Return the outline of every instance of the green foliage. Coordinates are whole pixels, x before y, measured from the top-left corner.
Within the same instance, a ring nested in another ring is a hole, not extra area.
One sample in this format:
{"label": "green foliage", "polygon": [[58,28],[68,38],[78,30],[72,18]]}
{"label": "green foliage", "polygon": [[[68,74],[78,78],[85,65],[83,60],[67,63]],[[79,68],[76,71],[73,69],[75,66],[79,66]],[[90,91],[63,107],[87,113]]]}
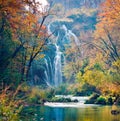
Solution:
{"label": "green foliage", "polygon": [[99,96],[101,97],[98,97],[95,103],[97,104],[106,105],[106,101],[105,97]]}
{"label": "green foliage", "polygon": [[55,97],[55,90],[51,88],[46,91],[46,96],[48,100],[52,98],[54,95]]}
{"label": "green foliage", "polygon": [[31,104],[31,103],[34,104],[42,104],[46,101],[49,101],[55,94],[55,93],[54,89],[49,88],[51,89],[41,89],[41,88],[37,86],[33,87],[25,86],[27,87],[25,87],[21,90],[25,91],[27,97],[26,101]]}
{"label": "green foliage", "polygon": [[[116,86],[120,87],[119,86],[120,77],[119,70],[119,60],[115,62],[114,62],[110,69],[108,70],[103,68],[103,66],[98,63],[96,63],[90,66],[89,65],[84,69],[84,73],[83,74],[80,72],[76,74],[76,78],[77,82],[79,82],[80,84],[89,83],[87,84],[92,85],[94,86],[101,91],[105,89],[105,88],[104,89],[103,83],[105,84],[109,83],[109,85],[112,84],[110,85],[114,84],[118,84]],[[115,86],[110,90],[108,90],[109,88],[106,89],[107,90],[112,92],[112,89],[115,90]],[[118,90],[119,92],[119,87]]]}
{"label": "green foliage", "polygon": [[53,102],[67,102],[65,103],[70,102],[78,102],[78,100],[77,99],[73,100],[69,99],[71,98],[61,97],[53,97],[48,101]]}
{"label": "green foliage", "polygon": [[11,60],[10,61],[10,56],[11,56],[13,51],[12,48],[14,44],[14,42],[12,40],[12,32],[10,30],[8,22],[5,21],[5,26],[6,26],[4,30],[0,33],[0,85],[3,81],[4,79],[4,83],[8,84],[7,83],[7,82],[9,79],[9,75],[11,71],[8,67],[8,63],[9,64]]}
{"label": "green foliage", "polygon": [[95,93],[93,94],[92,94],[90,98],[86,101],[86,104],[94,104],[107,105],[105,104],[109,105],[112,105],[114,102],[114,97],[110,95],[105,95],[107,96],[103,95],[102,95]]}
{"label": "green foliage", "polygon": [[79,96],[89,96],[94,93],[97,92],[98,92],[95,86],[91,85],[87,83],[85,83],[84,85],[83,83],[81,90],[80,91],[81,95]]}
{"label": "green foliage", "polygon": [[18,43],[14,43],[16,42],[13,40],[12,32],[10,28],[9,27],[9,23],[5,23],[5,27],[6,26],[2,32],[0,36],[0,58],[1,56],[0,61],[0,87],[2,82],[3,85],[9,85],[13,84],[15,85],[15,89],[20,83],[20,81],[21,75],[20,69],[21,63],[20,65],[21,61],[20,56],[13,59],[12,57],[15,50],[14,50],[16,47]]}
{"label": "green foliage", "polygon": [[35,103],[35,104],[39,103],[37,104],[41,103],[40,99],[41,101],[44,97],[45,99],[45,95],[43,91],[36,87],[33,87],[30,91],[28,98],[28,102],[31,103]]}
{"label": "green foliage", "polygon": [[98,64],[100,63],[95,63],[93,67],[95,70],[103,71],[102,65]]}
{"label": "green foliage", "polygon": [[67,84],[63,84],[61,85],[55,89],[55,94],[58,95],[65,95],[69,94],[69,92],[67,88],[68,85]]}

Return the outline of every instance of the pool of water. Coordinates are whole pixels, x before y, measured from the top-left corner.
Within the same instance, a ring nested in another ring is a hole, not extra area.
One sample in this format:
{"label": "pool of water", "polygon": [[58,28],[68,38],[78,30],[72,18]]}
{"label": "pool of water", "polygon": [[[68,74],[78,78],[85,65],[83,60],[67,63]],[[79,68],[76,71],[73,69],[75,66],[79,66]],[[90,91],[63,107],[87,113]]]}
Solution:
{"label": "pool of water", "polygon": [[[111,112],[112,107],[110,106],[106,106],[90,105],[85,105],[73,107],[65,106],[60,107],[60,105],[58,106],[53,106],[47,105],[49,106],[42,106],[38,107],[40,106],[34,107],[26,107],[25,110],[33,110],[34,114],[33,112],[32,115],[28,116],[23,118],[22,121],[120,121],[120,114],[116,115],[112,115]],[[120,108],[119,106],[118,108]]]}

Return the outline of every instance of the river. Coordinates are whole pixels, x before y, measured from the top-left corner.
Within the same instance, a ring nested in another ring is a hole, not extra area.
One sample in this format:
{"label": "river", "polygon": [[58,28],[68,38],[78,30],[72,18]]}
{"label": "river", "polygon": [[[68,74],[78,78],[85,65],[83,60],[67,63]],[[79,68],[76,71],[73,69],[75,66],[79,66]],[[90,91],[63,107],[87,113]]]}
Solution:
{"label": "river", "polygon": [[[26,109],[34,111],[33,116],[24,118],[25,119],[21,121],[120,121],[120,114],[116,115],[112,115],[111,112],[112,106],[105,106],[95,105],[81,104],[81,105],[76,103],[76,105],[75,107],[75,103],[55,103],[55,104],[44,106],[31,107],[27,107]],[[56,106],[53,106],[54,105]]]}

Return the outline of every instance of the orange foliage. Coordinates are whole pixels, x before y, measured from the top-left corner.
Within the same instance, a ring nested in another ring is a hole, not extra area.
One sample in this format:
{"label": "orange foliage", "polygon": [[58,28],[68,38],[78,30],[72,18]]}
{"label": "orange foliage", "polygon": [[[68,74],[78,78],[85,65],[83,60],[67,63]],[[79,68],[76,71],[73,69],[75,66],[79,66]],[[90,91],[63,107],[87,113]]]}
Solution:
{"label": "orange foliage", "polygon": [[[23,32],[27,31],[27,32],[31,33],[35,31],[38,33],[38,29],[39,29],[38,25],[41,26],[38,23],[39,19],[43,16],[43,13],[42,12],[38,10],[38,5],[40,5],[40,3],[35,3],[35,1],[31,2],[30,2],[27,0],[0,0],[0,18],[1,20],[4,19],[3,21],[7,20],[9,23],[10,28],[13,32],[14,34],[17,30],[19,31],[23,31]],[[45,28],[45,26],[42,26],[43,31]],[[31,8],[28,11],[27,7]]]}
{"label": "orange foliage", "polygon": [[100,20],[100,24],[98,24],[98,28],[100,26],[104,28],[105,27],[109,28],[110,29],[114,27],[114,26],[118,26],[120,23],[119,24],[120,16],[120,1],[118,0],[106,0],[101,6],[101,10],[99,16]]}
{"label": "orange foliage", "polygon": [[[120,23],[120,0],[106,0],[106,1],[102,3],[100,7],[100,11],[98,15],[99,18],[97,19],[99,20],[96,26],[96,30],[94,34],[95,40],[94,40],[96,45],[101,49],[106,56],[107,58],[107,56],[111,59],[112,57],[112,60],[115,60],[118,55],[116,56],[112,49],[117,49],[115,50],[118,54],[120,51],[119,49],[120,45],[120,33],[119,35],[120,27],[119,29]],[[116,57],[113,57],[114,56]]]}
{"label": "orange foliage", "polygon": [[[15,29],[17,27],[17,22],[18,23],[21,18],[22,14],[23,12],[24,14],[24,8],[23,10],[24,6],[24,2],[23,4],[22,0],[1,0],[0,3],[0,18],[1,20],[4,16],[4,19],[8,20],[11,26],[12,24],[13,28],[15,26]],[[13,24],[16,24],[16,25],[15,25]]]}
{"label": "orange foliage", "polygon": [[[104,82],[104,85],[101,85],[100,90],[104,93],[108,92],[108,91],[114,94],[114,93],[118,93],[119,95],[120,91],[119,88],[120,90],[120,85],[116,85],[115,83],[109,82],[109,85],[108,82]],[[106,87],[106,88],[105,89],[105,87]]]}

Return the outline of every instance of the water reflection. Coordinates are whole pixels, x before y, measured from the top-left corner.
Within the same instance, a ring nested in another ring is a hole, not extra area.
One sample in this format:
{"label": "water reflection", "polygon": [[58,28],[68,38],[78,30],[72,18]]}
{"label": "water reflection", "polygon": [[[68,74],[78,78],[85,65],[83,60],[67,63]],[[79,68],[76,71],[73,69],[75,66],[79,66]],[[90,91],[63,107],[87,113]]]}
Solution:
{"label": "water reflection", "polygon": [[61,121],[65,118],[63,117],[64,115],[64,109],[62,108],[54,108],[53,111],[54,111],[53,115],[55,116],[55,121]]}
{"label": "water reflection", "polygon": [[116,115],[111,115],[111,111],[112,107],[110,106],[91,106],[75,108],[68,107],[67,109],[67,107],[63,108],[65,107],[60,108],[59,106],[58,108],[52,107],[43,106],[39,107],[36,107],[36,109],[34,109],[34,111],[36,115],[33,115],[35,116],[28,121],[33,121],[33,118],[36,121],[120,121],[120,114],[115,116]]}

